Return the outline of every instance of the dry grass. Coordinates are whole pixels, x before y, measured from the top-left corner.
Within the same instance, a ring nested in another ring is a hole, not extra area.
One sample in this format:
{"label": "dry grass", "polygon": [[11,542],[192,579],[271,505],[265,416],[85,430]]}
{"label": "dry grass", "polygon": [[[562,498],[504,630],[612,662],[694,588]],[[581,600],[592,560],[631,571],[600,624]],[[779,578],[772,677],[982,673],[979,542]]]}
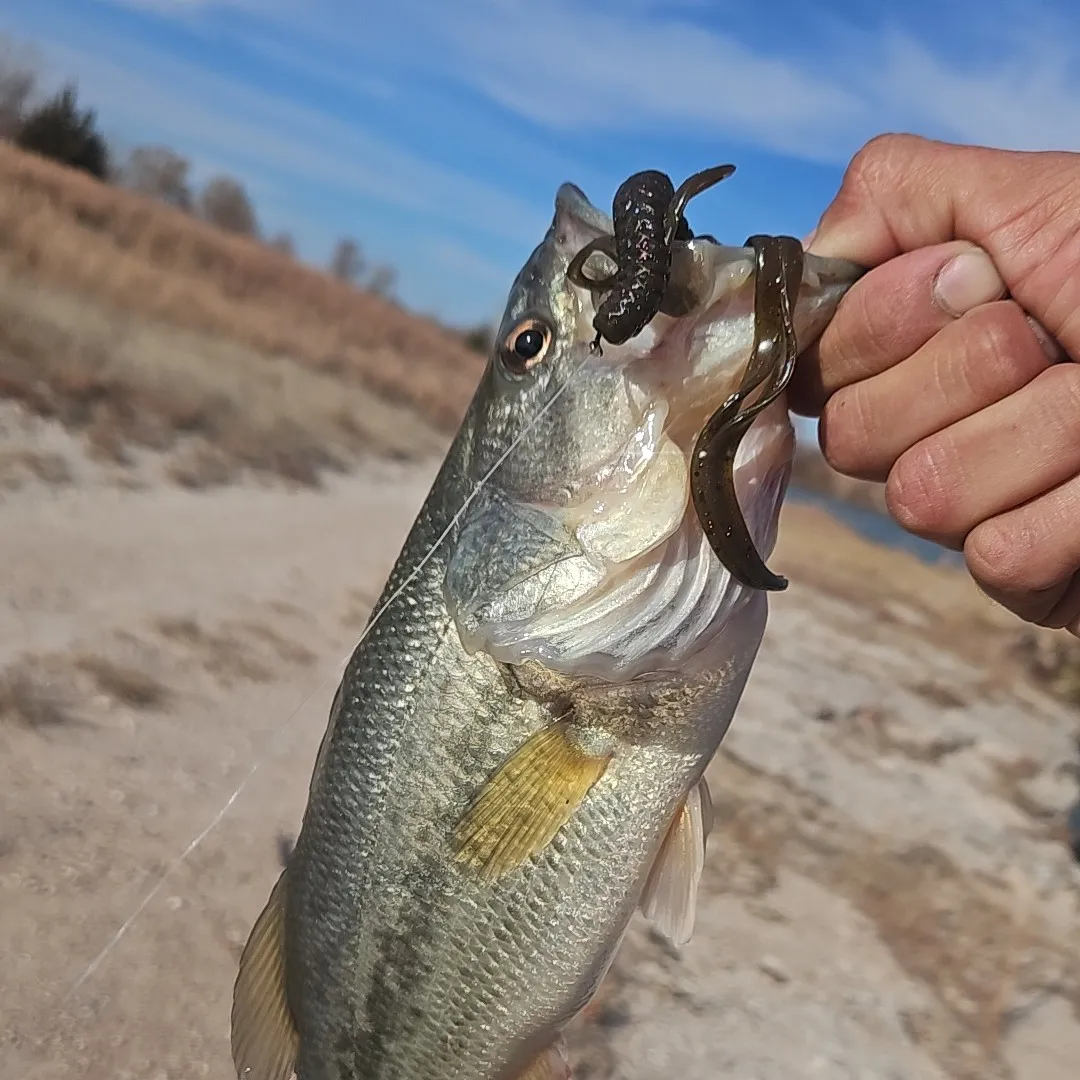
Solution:
{"label": "dry grass", "polygon": [[[839,713],[829,710],[818,713],[816,718],[826,725],[838,748],[854,757],[874,761],[885,755],[897,755],[918,763],[938,764],[947,758],[972,746],[976,740],[969,737],[940,737],[920,738],[904,733],[887,710],[879,706],[863,706]],[[953,708],[957,699],[953,698]]]}
{"label": "dry grass", "polygon": [[231,685],[238,681],[267,682],[279,676],[284,665],[307,666],[315,662],[316,655],[304,645],[287,637],[271,627],[252,620],[225,620],[212,630],[206,628],[192,617],[169,617],[156,620],[155,628],[164,638],[185,650],[201,668],[223,685]]}
{"label": "dry grass", "polygon": [[194,656],[201,667],[221,684],[227,686],[234,685],[237,681],[270,682],[276,673],[233,628],[226,627],[215,632],[206,630],[193,618],[161,618],[156,625],[157,630],[167,639],[186,648]]}
{"label": "dry grass", "polygon": [[171,695],[168,687],[153,675],[143,669],[117,663],[104,657],[93,655],[82,655],[74,658],[74,666],[90,677],[99,691],[105,694],[114,701],[132,708],[141,710],[159,708],[166,704]]}
{"label": "dry grass", "polygon": [[324,471],[345,468],[365,452],[407,459],[436,453],[460,420],[480,373],[482,358],[464,346],[456,333],[299,263],[253,240],[226,234],[177,211],[0,144],[0,397],[10,397],[86,436],[93,459],[121,467],[137,463],[139,447],[169,453],[165,475],[184,487],[205,488],[226,484],[245,468],[313,485]]}
{"label": "dry grass", "polygon": [[998,609],[977,589],[966,574],[954,567],[924,563],[909,553],[885,547],[864,538],[820,507],[789,503],[783,508],[775,559],[777,566],[790,573],[798,585],[810,585],[856,601],[877,604],[892,602],[917,604],[924,614],[945,616],[955,612],[968,626],[972,620],[996,628],[1004,623]]}
{"label": "dry grass", "polygon": [[986,1080],[1010,1076],[1001,1051],[1012,1002],[1023,993],[1053,986],[1080,1008],[1080,950],[1064,943],[1024,902],[1024,882],[990,880],[963,870],[939,850],[928,845],[892,850],[882,837],[866,833],[818,799],[756,769],[722,747],[717,788],[723,790],[706,871],[710,889],[760,898],[776,885],[781,870],[803,874],[849,900],[872,924],[900,967],[934,994],[934,1011],[905,1016],[910,1033],[955,1080]]}
{"label": "dry grass", "polygon": [[78,721],[67,693],[54,680],[28,663],[15,664],[0,674],[0,718],[8,719],[31,729],[38,730],[68,726]]}
{"label": "dry grass", "polygon": [[73,477],[67,461],[61,456],[53,453],[35,451],[23,448],[0,448],[0,490],[18,488],[28,480],[37,480],[50,485],[58,485],[70,483]]}
{"label": "dry grass", "polygon": [[227,234],[153,201],[99,183],[89,177],[0,144],[0,251],[18,275],[75,292],[116,313],[134,309],[172,326],[241,344],[260,354],[287,357],[302,367],[368,388],[383,399],[409,405],[445,434],[455,430],[479,376],[483,360],[452,331],[295,261],[255,241]]}
{"label": "dry grass", "polygon": [[[777,570],[792,577],[793,588],[809,587],[875,610],[882,623],[916,619],[922,638],[935,642],[980,666],[986,673],[986,687],[1013,685],[1019,677],[1069,704],[1080,706],[1080,641],[1068,633],[1029,626],[982,594],[962,567],[926,564],[907,552],[891,549],[865,539],[820,507],[790,504],[784,507],[774,562]],[[951,688],[923,683],[911,689],[943,708],[955,707],[958,702]]]}
{"label": "dry grass", "polygon": [[1063,700],[1080,707],[1080,641],[1062,631],[1051,631],[1040,628],[1026,627],[1015,635],[1011,643],[1011,657],[1022,665],[1031,678]]}
{"label": "dry grass", "polygon": [[778,570],[791,576],[795,587],[810,587],[877,610],[882,620],[890,623],[909,615],[925,625],[927,635],[966,655],[985,659],[988,651],[1000,653],[1019,622],[984,596],[962,568],[924,563],[912,554],[879,545],[862,537],[821,508],[789,503],[783,510],[774,562]]}
{"label": "dry grass", "polygon": [[92,458],[124,466],[133,463],[133,448],[171,452],[167,473],[176,482],[196,489],[227,483],[243,468],[280,475],[299,483],[314,484],[323,470],[343,468],[364,452],[419,458],[436,450],[442,439],[409,407],[384,403],[363,386],[305,367],[286,357],[263,355],[242,344],[164,325],[133,313],[110,313],[82,298],[33,284],[0,268],[0,396],[20,400],[33,411],[86,434]]}

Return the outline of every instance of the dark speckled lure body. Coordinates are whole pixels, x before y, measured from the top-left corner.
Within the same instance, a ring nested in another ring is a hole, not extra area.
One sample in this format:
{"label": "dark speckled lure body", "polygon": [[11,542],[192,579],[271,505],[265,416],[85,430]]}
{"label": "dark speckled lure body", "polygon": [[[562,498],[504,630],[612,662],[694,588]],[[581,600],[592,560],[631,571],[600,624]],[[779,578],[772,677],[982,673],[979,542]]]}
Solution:
{"label": "dark speckled lure body", "polygon": [[[683,212],[691,198],[734,173],[734,165],[721,165],[692,175],[676,190],[667,174],[653,169],[633,174],[618,188],[613,203],[614,236],[598,237],[579,252],[568,268],[567,277],[576,285],[605,293],[592,323],[598,334],[593,346],[598,348],[602,339],[619,346],[637,335],[659,312],[676,316],[686,313],[686,299],[676,290],[671,290],[674,246],[694,238]],[[586,260],[597,251],[602,253],[617,265],[614,273],[603,279],[589,279],[583,271]]]}
{"label": "dark speckled lure body", "polygon": [[613,203],[615,257],[619,270],[615,283],[597,310],[593,324],[599,335],[613,344],[622,344],[638,334],[659,311],[670,274],[672,257],[671,246],[665,237],[667,212],[675,197],[675,187],[667,175],[659,171],[649,170],[632,175],[617,190]]}

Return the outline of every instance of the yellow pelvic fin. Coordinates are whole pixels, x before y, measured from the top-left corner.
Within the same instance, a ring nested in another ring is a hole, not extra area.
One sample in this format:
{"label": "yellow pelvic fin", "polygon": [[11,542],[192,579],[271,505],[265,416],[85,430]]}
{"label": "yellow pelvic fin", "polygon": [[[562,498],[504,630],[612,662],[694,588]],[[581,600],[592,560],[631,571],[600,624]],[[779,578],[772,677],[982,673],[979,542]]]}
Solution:
{"label": "yellow pelvic fin", "polygon": [[287,1002],[283,951],[284,921],[284,889],[287,871],[283,871],[272,890],[267,904],[255,923],[241,957],[233,998],[231,1043],[233,1060],[240,1080],[289,1080],[293,1073],[299,1045],[299,1037]]}
{"label": "yellow pelvic fin", "polygon": [[704,776],[690,792],[676,814],[647,880],[640,905],[643,915],[676,946],[686,945],[691,939],[695,921],[697,892],[704,866],[707,836],[712,827],[713,815],[711,797]]}
{"label": "yellow pelvic fin", "polygon": [[604,774],[611,755],[590,755],[572,740],[566,722],[559,722],[535,734],[507,759],[485,785],[456,829],[457,860],[478,869],[486,880],[496,880],[545,848]]}
{"label": "yellow pelvic fin", "polygon": [[572,1080],[572,1074],[566,1055],[563,1041],[560,1037],[549,1048],[542,1052],[520,1076],[517,1080]]}

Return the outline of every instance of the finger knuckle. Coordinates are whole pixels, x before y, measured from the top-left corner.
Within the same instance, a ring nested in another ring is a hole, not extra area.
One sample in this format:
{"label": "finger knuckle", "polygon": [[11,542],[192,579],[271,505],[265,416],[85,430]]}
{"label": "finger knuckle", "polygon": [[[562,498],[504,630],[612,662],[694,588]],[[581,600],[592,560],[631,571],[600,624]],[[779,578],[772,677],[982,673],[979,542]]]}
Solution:
{"label": "finger knuckle", "polygon": [[871,473],[875,471],[875,448],[880,436],[876,425],[874,408],[863,385],[856,384],[839,390],[830,398],[823,411],[821,421],[821,450],[829,465],[836,471],[849,476],[872,479]]}
{"label": "finger knuckle", "polygon": [[833,206],[848,206],[854,208],[869,203],[873,204],[883,191],[888,191],[895,181],[897,170],[903,170],[914,151],[916,143],[921,141],[916,137],[902,134],[886,133],[872,138],[855,153],[845,171]]}
{"label": "finger knuckle", "polygon": [[1039,545],[1039,532],[1022,516],[1008,519],[994,518],[979,524],[966,538],[964,548],[965,561],[973,578],[984,587],[995,592],[1010,594],[1039,591],[1054,583],[1037,580],[1031,569],[1039,564],[1036,558]]}
{"label": "finger knuckle", "polygon": [[917,137],[896,133],[883,133],[873,137],[858,150],[849,164],[843,182],[856,187],[877,187],[880,180],[894,176],[898,167],[903,167],[921,142]]}
{"label": "finger knuckle", "polygon": [[1039,626],[1057,630],[1066,628],[1076,619],[1078,609],[1075,601],[1071,603],[1049,602],[1047,612],[1035,620]]}
{"label": "finger knuckle", "polygon": [[971,389],[1004,392],[1017,388],[1036,376],[1046,366],[1044,356],[1019,306],[1013,301],[999,301],[976,308],[961,318],[958,331],[964,335],[965,344],[963,369]]}
{"label": "finger knuckle", "polygon": [[1080,364],[1063,363],[1051,366],[1038,377],[1039,397],[1035,422],[1072,444],[1080,437]]}
{"label": "finger knuckle", "polygon": [[899,457],[889,473],[886,485],[886,501],[891,514],[907,530],[919,535],[940,536],[948,531],[951,499],[949,493],[952,475],[955,471],[955,454],[948,441],[932,438],[917,444]]}
{"label": "finger knuckle", "polygon": [[1020,318],[1019,310],[1012,301],[1001,301],[978,307],[962,318],[966,323],[971,348],[980,363],[1007,366],[1010,357],[1014,356],[1022,342],[1021,333],[1022,328],[1013,317]]}
{"label": "finger knuckle", "polygon": [[1063,578],[1059,586],[1059,592],[1049,610],[1041,621],[1042,625],[1055,629],[1068,629],[1077,634],[1076,628],[1080,625],[1080,566],[1077,566]]}

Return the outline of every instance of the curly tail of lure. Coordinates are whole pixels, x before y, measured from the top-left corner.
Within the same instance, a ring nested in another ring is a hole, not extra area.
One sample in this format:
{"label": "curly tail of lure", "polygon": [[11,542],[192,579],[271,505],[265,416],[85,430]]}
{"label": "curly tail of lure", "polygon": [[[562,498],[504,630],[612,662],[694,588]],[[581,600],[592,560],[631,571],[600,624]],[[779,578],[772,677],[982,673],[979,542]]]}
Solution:
{"label": "curly tail of lure", "polygon": [[[677,190],[666,173],[650,169],[630,176],[618,189],[613,201],[614,237],[600,237],[584,247],[568,266],[567,277],[577,286],[606,294],[597,309],[593,324],[597,333],[592,349],[600,351],[602,339],[619,346],[637,335],[659,313],[682,314],[678,298],[669,292],[674,246],[694,238],[683,212],[692,198],[731,175],[736,167],[724,164],[692,175]],[[603,279],[590,279],[583,273],[586,261],[600,251],[617,266],[615,271]]]}
{"label": "curly tail of lure", "polygon": [[[756,417],[783,393],[793,373],[798,352],[793,317],[802,280],[804,253],[800,242],[790,237],[752,236],[746,243],[755,250],[755,335],[750,359],[740,388],[714,413],[697,437],[691,459],[691,494],[699,521],[714,552],[733,577],[747,587],[768,591],[784,591],[789,582],[768,569],[756,548],[737,502],[733,467],[740,441]],[[765,389],[751,405],[745,402],[765,383]]]}

